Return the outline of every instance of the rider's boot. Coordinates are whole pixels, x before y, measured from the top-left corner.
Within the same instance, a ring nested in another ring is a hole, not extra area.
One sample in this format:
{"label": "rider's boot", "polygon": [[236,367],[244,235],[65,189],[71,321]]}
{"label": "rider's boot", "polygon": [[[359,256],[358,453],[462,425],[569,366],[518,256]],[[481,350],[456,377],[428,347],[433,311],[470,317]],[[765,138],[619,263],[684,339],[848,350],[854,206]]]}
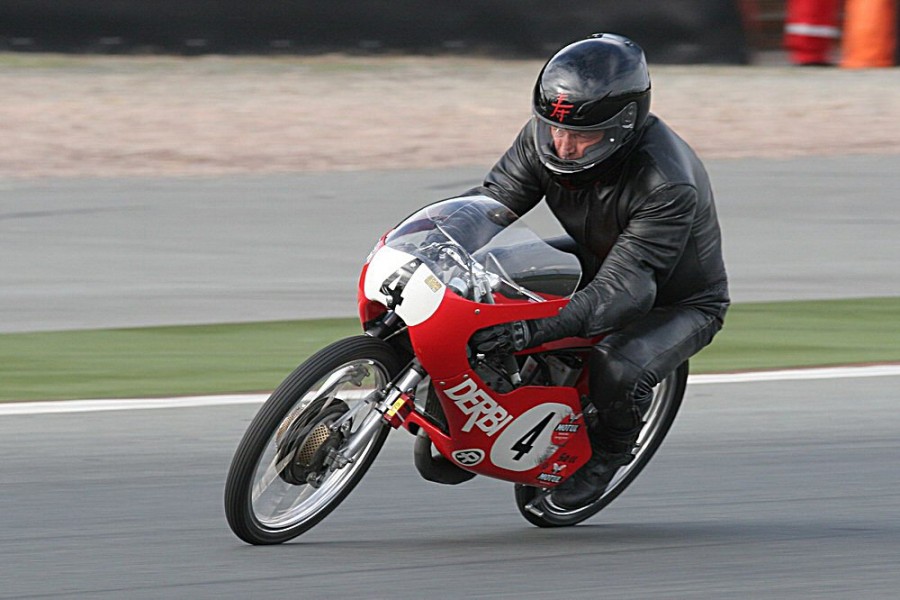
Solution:
{"label": "rider's boot", "polygon": [[553,490],[551,494],[551,500],[558,507],[569,510],[582,507],[595,501],[603,495],[619,468],[631,462],[634,458],[633,451],[641,426],[637,425],[627,430],[613,430],[602,427],[588,428],[593,453],[591,458],[571,477]]}

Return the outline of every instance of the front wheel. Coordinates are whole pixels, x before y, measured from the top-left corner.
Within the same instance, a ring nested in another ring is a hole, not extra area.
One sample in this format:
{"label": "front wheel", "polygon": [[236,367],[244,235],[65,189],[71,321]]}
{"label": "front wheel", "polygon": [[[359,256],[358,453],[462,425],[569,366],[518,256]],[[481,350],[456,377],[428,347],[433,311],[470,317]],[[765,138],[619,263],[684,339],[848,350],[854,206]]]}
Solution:
{"label": "front wheel", "polygon": [[334,459],[347,440],[353,436],[367,418],[380,418],[369,401],[377,397],[401,369],[400,359],[387,342],[368,336],[357,336],[336,342],[315,354],[295,370],[273,393],[254,418],[236,450],[228,475],[225,492],[225,512],[230,527],[239,538],[251,544],[276,544],[290,540],[313,527],[338,506],[364,475],[384,443],[390,428],[384,423],[359,448],[346,464]]}
{"label": "front wheel", "polygon": [[548,492],[536,487],[520,485],[515,485],[515,497],[517,506],[526,520],[540,527],[557,527],[574,525],[596,514],[623,492],[645,467],[659,447],[672,425],[684,396],[689,368],[686,361],[655,387],[651,403],[644,417],[644,424],[634,450],[634,459],[628,464],[620,468],[601,497],[593,502],[577,509],[564,509],[554,505]]}

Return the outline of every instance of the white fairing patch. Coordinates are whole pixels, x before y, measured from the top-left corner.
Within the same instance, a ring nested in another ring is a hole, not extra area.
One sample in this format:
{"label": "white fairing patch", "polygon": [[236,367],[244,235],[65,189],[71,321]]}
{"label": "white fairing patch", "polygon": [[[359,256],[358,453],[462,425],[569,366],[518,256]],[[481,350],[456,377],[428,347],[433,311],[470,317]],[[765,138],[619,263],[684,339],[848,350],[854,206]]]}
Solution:
{"label": "white fairing patch", "polygon": [[402,301],[396,312],[408,326],[414,326],[427,320],[436,312],[444,297],[445,287],[432,272],[429,268],[422,263],[414,273],[405,287],[402,296]]}
{"label": "white fairing patch", "polygon": [[569,406],[558,403],[546,403],[534,407],[519,416],[505,428],[492,447],[490,454],[491,461],[499,467],[513,471],[523,471],[531,469],[542,463],[557,447],[550,442],[554,429],[563,419],[572,415],[572,410]]}
{"label": "white fairing patch", "polygon": [[387,246],[383,246],[374,255],[369,263],[364,283],[364,292],[367,299],[387,305],[390,299],[380,291],[384,282],[393,275],[404,265],[416,259],[414,256]]}
{"label": "white fairing patch", "polygon": [[[444,297],[444,286],[428,267],[421,263],[407,281],[401,296],[401,302],[395,309],[398,316],[409,326],[420,324],[432,316],[436,311]],[[387,282],[390,288],[398,278],[397,271],[415,259],[415,257],[407,253],[385,246],[377,252],[369,263],[364,284],[364,292],[367,298],[385,305],[389,304],[390,298],[381,292],[382,286]]]}

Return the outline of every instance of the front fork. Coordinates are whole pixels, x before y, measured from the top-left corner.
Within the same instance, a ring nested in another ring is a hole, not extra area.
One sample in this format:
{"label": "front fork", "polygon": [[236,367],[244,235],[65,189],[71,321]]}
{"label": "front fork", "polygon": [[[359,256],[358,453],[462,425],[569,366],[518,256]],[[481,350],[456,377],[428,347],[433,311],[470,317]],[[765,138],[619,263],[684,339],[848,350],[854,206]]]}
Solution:
{"label": "front fork", "polygon": [[335,451],[332,462],[333,467],[339,469],[352,462],[357,453],[367,444],[380,428],[386,425],[398,426],[402,420],[399,415],[410,410],[411,399],[417,386],[425,378],[426,373],[417,360],[413,359],[406,369],[383,390],[372,395],[367,401],[372,408],[359,427],[341,448]]}

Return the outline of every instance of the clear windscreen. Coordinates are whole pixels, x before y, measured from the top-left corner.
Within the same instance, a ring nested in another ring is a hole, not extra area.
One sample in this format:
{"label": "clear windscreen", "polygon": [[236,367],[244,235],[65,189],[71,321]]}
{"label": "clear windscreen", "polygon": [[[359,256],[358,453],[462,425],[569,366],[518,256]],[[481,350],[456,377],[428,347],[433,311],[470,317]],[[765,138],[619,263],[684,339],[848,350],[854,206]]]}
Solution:
{"label": "clear windscreen", "polygon": [[495,200],[484,196],[469,196],[446,200],[427,206],[400,223],[385,239],[386,245],[414,256],[426,264],[441,281],[457,294],[473,301],[494,303],[497,295],[513,300],[540,301],[550,298],[566,298],[575,293],[581,278],[581,266],[575,255],[555,248],[543,240],[511,211]]}

